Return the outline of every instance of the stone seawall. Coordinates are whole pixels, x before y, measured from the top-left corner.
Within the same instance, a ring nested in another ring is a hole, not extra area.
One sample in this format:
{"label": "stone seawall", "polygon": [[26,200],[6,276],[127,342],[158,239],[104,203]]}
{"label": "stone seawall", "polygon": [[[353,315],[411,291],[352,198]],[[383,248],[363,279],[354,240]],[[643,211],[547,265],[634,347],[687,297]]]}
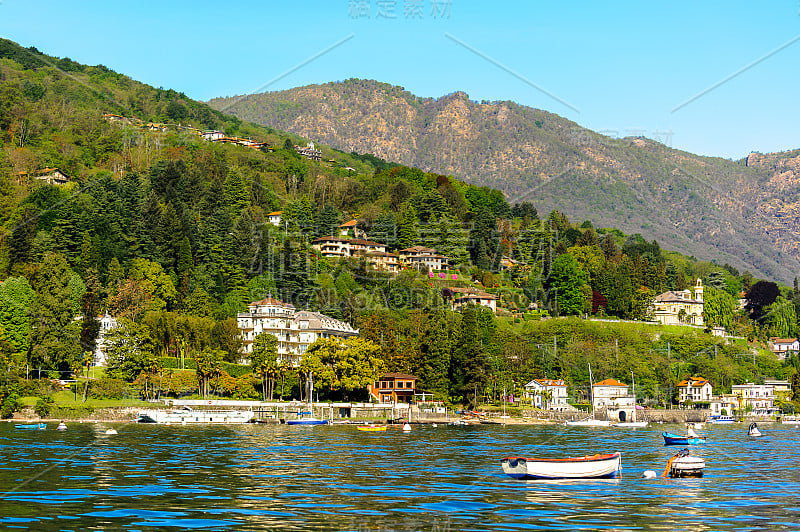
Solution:
{"label": "stone seawall", "polygon": [[[646,409],[648,410],[637,411],[637,420],[644,421],[670,423],[703,422],[711,414],[710,410],[662,410]],[[547,420],[555,422],[561,422],[574,419],[581,419],[587,417],[589,413],[583,412],[550,412],[539,410],[523,410],[523,418],[528,418],[536,420]],[[600,412],[596,417],[599,419],[606,419],[605,412]],[[612,415],[612,421],[617,421]]]}

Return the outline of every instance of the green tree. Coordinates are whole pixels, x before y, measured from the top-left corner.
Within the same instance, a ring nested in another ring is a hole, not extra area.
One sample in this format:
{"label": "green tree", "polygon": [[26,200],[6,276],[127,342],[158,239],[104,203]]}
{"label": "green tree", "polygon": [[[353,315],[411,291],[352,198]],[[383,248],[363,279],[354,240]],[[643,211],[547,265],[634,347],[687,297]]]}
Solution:
{"label": "green tree", "polygon": [[418,225],[418,221],[415,209],[409,202],[405,202],[402,206],[396,218],[397,238],[397,245],[401,248],[407,248],[415,245],[419,236]]}
{"label": "green tree", "polygon": [[123,318],[119,320],[118,326],[107,332],[104,337],[108,359],[107,375],[112,378],[116,378],[131,382],[140,374],[153,364],[153,359],[156,358],[152,339],[148,328],[144,326]]}
{"label": "green tree", "polygon": [[218,349],[210,348],[205,348],[195,354],[196,370],[198,380],[200,384],[200,388],[204,398],[208,398],[210,393],[209,386],[210,380],[214,377],[220,374],[224,356],[224,352]]}
{"label": "green tree", "polygon": [[268,402],[272,397],[272,387],[267,384],[268,377],[272,382],[272,377],[276,374],[279,368],[278,361],[278,340],[276,336],[268,333],[261,333],[254,340],[250,357],[250,363],[253,373],[261,379],[263,396],[263,400]]}
{"label": "green tree", "polygon": [[716,326],[721,326],[730,330],[737,307],[737,303],[732,296],[722,289],[714,288],[707,286],[704,291],[703,320],[707,327],[712,328]]}
{"label": "green tree", "polygon": [[794,337],[797,333],[797,318],[794,304],[779,296],[774,303],[766,307],[766,313],[765,318],[770,332],[770,336],[774,336],[782,338],[787,338]]}
{"label": "green tree", "polygon": [[72,294],[70,283],[72,273],[64,256],[59,254],[51,254],[46,257],[36,277],[35,287],[37,295],[31,306],[31,346],[30,363],[33,368],[42,368],[50,370],[69,371],[80,354],[79,338],[80,324],[74,320],[77,314],[73,311]]}
{"label": "green tree", "polygon": [[550,296],[560,315],[568,315],[579,314],[584,309],[584,295],[582,287],[587,282],[587,275],[573,255],[567,253],[561,255],[553,262],[548,280],[548,285],[550,289]]}
{"label": "green tree", "polygon": [[8,354],[11,364],[22,366],[26,361],[30,345],[31,323],[30,317],[31,305],[36,294],[24,277],[10,277],[0,284],[0,326],[4,331],[9,350]]}

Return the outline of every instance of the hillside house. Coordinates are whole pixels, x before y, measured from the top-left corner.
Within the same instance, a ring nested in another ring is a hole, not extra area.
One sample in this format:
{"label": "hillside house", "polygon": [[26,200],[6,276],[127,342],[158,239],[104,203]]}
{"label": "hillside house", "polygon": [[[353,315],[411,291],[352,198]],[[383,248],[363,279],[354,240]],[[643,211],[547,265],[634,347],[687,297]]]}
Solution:
{"label": "hillside house", "polygon": [[773,337],[769,339],[768,346],[771,352],[775,354],[780,360],[784,360],[793,354],[798,354],[800,351],[800,341],[796,338],[781,338]]}
{"label": "hillside house", "polygon": [[703,293],[704,291],[701,279],[697,279],[693,292],[687,289],[682,291],[668,291],[657,296],[654,301],[654,319],[666,325],[692,324],[702,326],[703,324]]}
{"label": "hillside house", "polygon": [[19,183],[23,183],[27,179],[31,177],[38,180],[44,181],[48,184],[53,185],[62,185],[67,183],[70,181],[70,177],[64,172],[58,168],[53,168],[47,167],[36,171],[29,175],[28,172],[17,172],[17,178]]}
{"label": "hillside house", "polygon": [[313,142],[310,142],[304,147],[297,145],[294,146],[295,151],[302,156],[315,161],[320,161],[322,154],[321,150],[317,150]]}
{"label": "hillside house", "polygon": [[270,223],[275,226],[278,227],[280,226],[281,220],[282,211],[276,211],[269,213],[267,216]]}
{"label": "hillside house", "polygon": [[422,271],[445,270],[449,261],[448,257],[438,254],[436,250],[422,246],[415,246],[398,251],[398,253],[401,261],[406,267]]}
{"label": "hillside house", "polygon": [[118,322],[106,312],[103,316],[96,316],[99,323],[99,329],[94,354],[93,365],[98,366],[107,366],[108,359],[106,351],[107,343],[105,339],[106,336],[110,330],[118,326]]}
{"label": "hillside house", "polygon": [[213,130],[207,130],[202,132],[202,136],[205,140],[210,141],[218,141],[226,137],[225,133],[223,131]]}
{"label": "hillside house", "polygon": [[445,300],[450,302],[453,310],[456,310],[466,305],[472,304],[484,306],[490,308],[494,313],[496,310],[498,296],[474,288],[468,287],[463,288],[459,287],[447,287],[442,290],[442,295]]}

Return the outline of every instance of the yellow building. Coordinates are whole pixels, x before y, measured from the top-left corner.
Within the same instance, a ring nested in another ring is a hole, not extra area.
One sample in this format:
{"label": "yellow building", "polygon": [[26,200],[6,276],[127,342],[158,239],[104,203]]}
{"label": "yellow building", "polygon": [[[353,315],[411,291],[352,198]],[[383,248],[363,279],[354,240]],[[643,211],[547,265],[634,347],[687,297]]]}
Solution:
{"label": "yellow building", "polygon": [[703,326],[703,287],[701,279],[697,279],[692,291],[688,289],[681,291],[669,291],[661,294],[656,297],[654,303],[654,319],[666,325],[690,324]]}

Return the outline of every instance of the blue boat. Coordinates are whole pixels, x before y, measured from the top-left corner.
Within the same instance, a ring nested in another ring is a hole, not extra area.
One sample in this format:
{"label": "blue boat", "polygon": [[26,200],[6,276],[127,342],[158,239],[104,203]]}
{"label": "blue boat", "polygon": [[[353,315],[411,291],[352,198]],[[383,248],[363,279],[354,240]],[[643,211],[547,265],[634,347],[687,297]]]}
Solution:
{"label": "blue boat", "polygon": [[663,432],[662,435],[664,439],[664,445],[696,445],[703,444],[707,441],[705,437],[692,437],[679,435],[666,432]]}
{"label": "blue boat", "polygon": [[47,424],[43,422],[42,423],[26,424],[15,424],[15,429],[34,430],[46,430]]}
{"label": "blue boat", "polygon": [[313,413],[309,411],[310,412],[298,412],[297,419],[291,420],[287,420],[286,423],[288,425],[324,425],[328,424],[328,421],[323,419],[318,419],[313,417]]}

